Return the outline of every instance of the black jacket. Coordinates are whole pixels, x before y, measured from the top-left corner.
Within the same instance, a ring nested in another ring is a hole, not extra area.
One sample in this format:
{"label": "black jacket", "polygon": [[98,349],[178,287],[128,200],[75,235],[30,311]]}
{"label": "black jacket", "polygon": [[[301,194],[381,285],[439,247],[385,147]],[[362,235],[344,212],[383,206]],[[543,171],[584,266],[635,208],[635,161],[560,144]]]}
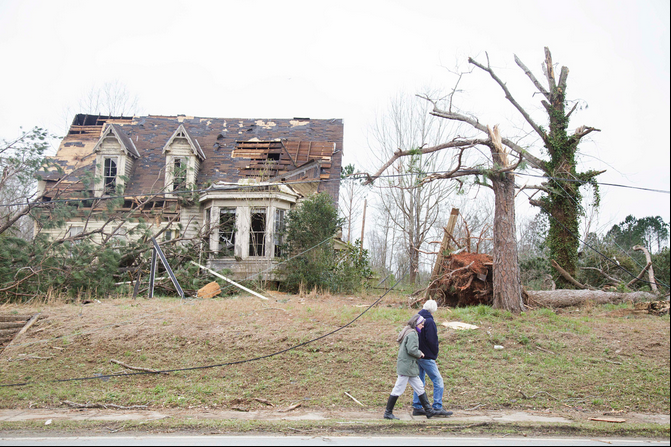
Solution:
{"label": "black jacket", "polygon": [[418,313],[426,319],[424,326],[419,335],[419,348],[424,354],[424,359],[436,360],[439,352],[439,345],[437,327],[431,314],[427,309],[423,309]]}

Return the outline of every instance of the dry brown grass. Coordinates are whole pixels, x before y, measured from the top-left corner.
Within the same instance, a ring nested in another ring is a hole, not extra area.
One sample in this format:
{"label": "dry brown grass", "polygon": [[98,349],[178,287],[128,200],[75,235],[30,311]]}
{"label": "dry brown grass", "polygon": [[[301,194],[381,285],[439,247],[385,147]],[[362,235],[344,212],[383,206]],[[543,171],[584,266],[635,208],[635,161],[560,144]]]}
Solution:
{"label": "dry brown grass", "polygon": [[[30,386],[0,388],[2,407],[58,407],[63,400],[163,407],[263,408],[254,398],[265,398],[279,406],[301,403],[304,408],[342,410],[360,408],[344,394],[345,390],[369,407],[382,408],[395,379],[396,333],[415,311],[405,308],[405,296],[389,296],[349,327],[306,346],[270,358],[241,364],[158,375],[138,375],[100,380],[52,382],[56,380],[130,372],[109,360],[115,359],[129,365],[162,370],[180,369],[232,362],[267,355],[329,333],[355,318],[378,297],[324,296],[315,291],[300,296],[268,291],[269,303],[253,297],[181,301],[177,299],[112,299],[90,304],[66,303],[52,298],[49,302],[2,306],[1,313],[46,313],[50,317],[33,328],[0,356],[0,384],[30,382]],[[457,320],[481,326],[476,331],[455,331],[442,328],[439,364],[446,383],[445,405],[453,409],[466,409],[479,405],[481,409],[533,409],[560,412],[620,410],[669,414],[669,318],[645,316],[617,317],[610,313],[620,308],[611,306],[560,313],[540,309],[517,317],[485,307],[449,310],[441,307],[435,316],[437,321]],[[401,404],[406,406],[411,397],[407,391]],[[496,343],[506,347],[501,352],[492,348]]]}

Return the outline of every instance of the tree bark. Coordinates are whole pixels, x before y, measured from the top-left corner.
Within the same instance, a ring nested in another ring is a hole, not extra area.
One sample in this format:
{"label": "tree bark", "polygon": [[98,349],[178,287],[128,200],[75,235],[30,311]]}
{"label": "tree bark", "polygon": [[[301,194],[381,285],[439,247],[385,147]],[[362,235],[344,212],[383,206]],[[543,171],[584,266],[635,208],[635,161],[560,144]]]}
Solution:
{"label": "tree bark", "polygon": [[657,296],[651,293],[644,292],[624,293],[584,290],[557,289],[552,291],[526,291],[528,305],[534,307],[563,308],[563,307],[580,306],[588,302],[595,304],[611,304],[632,303],[642,301],[647,301],[657,299]]}
{"label": "tree bark", "polygon": [[[514,174],[500,172],[493,175],[491,179],[495,197],[495,211],[493,235],[494,242],[493,265],[493,307],[519,313],[525,309],[522,294],[516,237],[515,212],[515,187]],[[498,126],[488,130],[492,141],[491,150],[494,165],[506,167],[509,165],[507,158],[502,146]]]}

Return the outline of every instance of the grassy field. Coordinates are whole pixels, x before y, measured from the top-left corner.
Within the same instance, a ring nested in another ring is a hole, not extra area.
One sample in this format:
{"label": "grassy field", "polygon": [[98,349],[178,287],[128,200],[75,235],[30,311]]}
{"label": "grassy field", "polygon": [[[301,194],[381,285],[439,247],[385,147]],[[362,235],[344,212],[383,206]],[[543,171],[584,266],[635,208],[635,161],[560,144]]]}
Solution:
{"label": "grassy field", "polygon": [[[300,404],[303,409],[342,411],[360,410],[360,406],[343,393],[347,392],[368,407],[382,410],[396,377],[396,334],[416,310],[407,309],[405,296],[388,296],[348,327],[312,343],[275,356],[227,366],[207,367],[265,356],[327,334],[355,319],[377,296],[301,296],[267,292],[273,298],[266,303],[252,296],[181,301],[174,298],[94,300],[92,304],[53,302],[1,306],[0,314],[30,314],[41,311],[48,316],[0,354],[0,384],[29,383],[24,386],[0,387],[0,405],[4,408],[62,408],[62,401],[191,409],[208,408],[252,410],[265,407],[253,398],[263,398],[280,407]],[[514,409],[562,414],[645,413],[669,414],[669,316],[623,316],[626,305],[552,311],[548,309],[531,310],[519,316],[482,306],[462,309],[439,309],[435,316],[442,342],[438,363],[445,381],[445,406],[453,411]],[[113,359],[128,365],[159,370],[194,369],[157,375],[137,375],[89,380],[65,380],[100,375],[134,372],[114,363]],[[480,326],[476,330],[458,331],[440,326],[445,321],[459,321]],[[408,406],[412,396],[407,390],[397,406]]]}

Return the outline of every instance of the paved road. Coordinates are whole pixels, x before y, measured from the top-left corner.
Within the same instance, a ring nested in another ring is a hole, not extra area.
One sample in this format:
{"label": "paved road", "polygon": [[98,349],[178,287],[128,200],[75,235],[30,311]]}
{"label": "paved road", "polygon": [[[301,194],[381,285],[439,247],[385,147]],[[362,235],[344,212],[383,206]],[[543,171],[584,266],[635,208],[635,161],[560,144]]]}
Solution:
{"label": "paved road", "polygon": [[359,446],[430,445],[434,446],[445,445],[474,446],[488,445],[501,446],[602,446],[606,445],[625,446],[669,446],[669,440],[626,439],[622,438],[558,438],[548,437],[538,438],[516,437],[370,437],[356,437],[352,436],[342,437],[274,436],[102,436],[98,437],[39,437],[21,438],[0,437],[0,446],[100,446],[113,445],[136,446],[158,445],[165,446],[184,446],[188,445],[211,446],[227,445],[234,446],[262,445],[269,446]]}

